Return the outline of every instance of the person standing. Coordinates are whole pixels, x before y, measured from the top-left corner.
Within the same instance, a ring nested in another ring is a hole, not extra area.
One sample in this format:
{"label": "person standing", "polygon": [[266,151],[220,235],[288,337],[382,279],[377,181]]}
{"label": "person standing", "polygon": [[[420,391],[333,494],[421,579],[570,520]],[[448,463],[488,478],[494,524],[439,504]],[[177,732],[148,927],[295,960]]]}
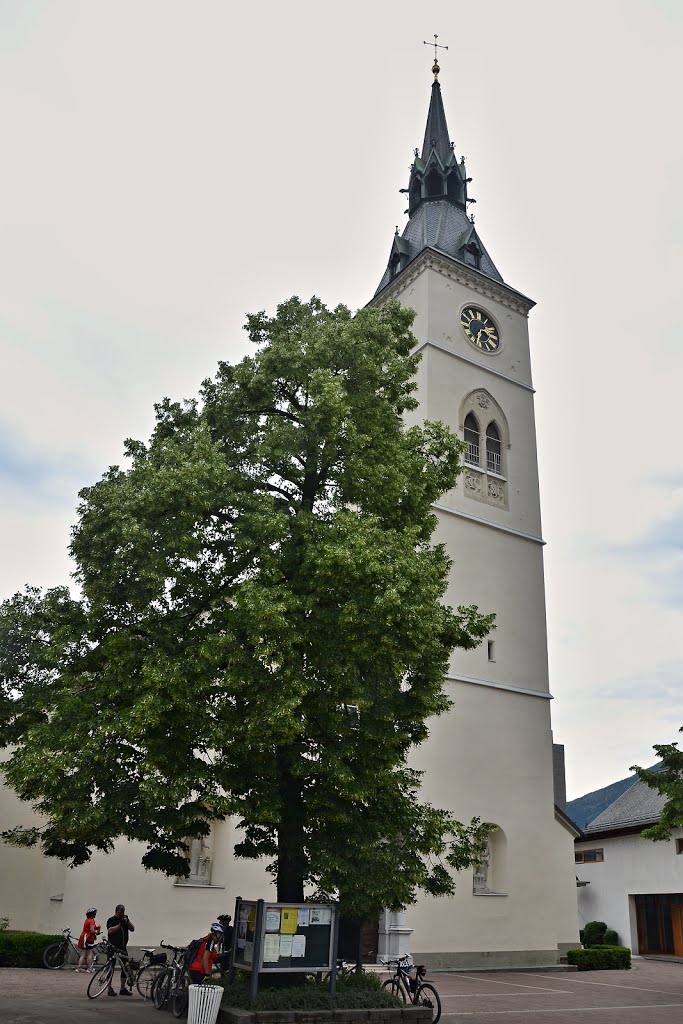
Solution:
{"label": "person standing", "polygon": [[[134,926],[126,914],[124,905],[117,905],[114,916],[107,920],[108,941],[120,952],[127,956],[127,949],[129,933],[135,931]],[[122,968],[120,980],[120,994],[128,996],[132,994],[127,986],[127,977],[125,972]],[[117,996],[116,990],[110,985],[108,992],[108,996]]]}
{"label": "person standing", "polygon": [[92,969],[93,957],[93,947],[101,930],[100,926],[96,924],[95,918],[97,913],[97,908],[92,907],[87,909],[86,916],[78,942],[78,947],[81,952],[74,972],[89,971]]}
{"label": "person standing", "polygon": [[224,932],[221,944],[221,951],[214,962],[216,967],[222,974],[226,974],[231,964],[231,960],[233,936],[233,927],[231,924],[231,914],[221,914],[217,916],[217,923],[223,926]]}
{"label": "person standing", "polygon": [[202,983],[211,972],[222,942],[224,931],[222,924],[215,922],[211,925],[211,931],[202,942],[197,951],[193,960],[189,966],[188,970],[192,983],[197,984]]}

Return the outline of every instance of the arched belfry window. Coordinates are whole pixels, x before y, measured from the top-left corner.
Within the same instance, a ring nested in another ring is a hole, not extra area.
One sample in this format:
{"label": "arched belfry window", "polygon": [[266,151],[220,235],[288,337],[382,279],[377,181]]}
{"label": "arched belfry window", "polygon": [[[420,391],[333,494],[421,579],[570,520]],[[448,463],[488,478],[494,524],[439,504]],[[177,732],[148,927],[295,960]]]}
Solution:
{"label": "arched belfry window", "polygon": [[435,196],[443,195],[443,184],[441,176],[438,171],[434,168],[429,173],[426,180],[426,194],[428,197]]}
{"label": "arched belfry window", "polygon": [[464,423],[464,439],[468,446],[464,458],[465,463],[476,466],[480,466],[480,438],[479,425],[476,418],[473,413],[469,413],[466,417]]}
{"label": "arched belfry window", "polygon": [[508,464],[511,441],[508,419],[491,392],[484,388],[479,388],[472,391],[463,398],[459,411],[459,423],[467,446],[463,460],[462,490],[467,499],[483,502],[505,510],[509,509],[508,500],[509,468]]}
{"label": "arched belfry window", "polygon": [[495,422],[492,421],[486,428],[486,456],[487,472],[494,473],[498,475],[502,475],[502,457],[500,433]]}

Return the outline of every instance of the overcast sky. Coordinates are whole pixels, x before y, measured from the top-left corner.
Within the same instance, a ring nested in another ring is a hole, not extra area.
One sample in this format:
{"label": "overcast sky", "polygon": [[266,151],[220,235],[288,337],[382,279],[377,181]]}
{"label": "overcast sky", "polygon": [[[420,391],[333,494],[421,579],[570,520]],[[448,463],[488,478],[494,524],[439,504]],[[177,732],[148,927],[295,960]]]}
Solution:
{"label": "overcast sky", "polygon": [[681,443],[683,174],[681,119],[683,4],[670,0],[578,0],[570,5],[538,0],[493,0],[408,3],[403,0],[239,4],[212,0],[0,0],[0,120],[3,138],[0,201],[0,344],[2,348],[0,598],[30,583],[48,587],[69,582],[67,543],[78,491],[120,460],[123,438],[149,436],[155,400],[191,396],[220,359],[236,360],[248,350],[243,316],[297,294],[357,308],[372,296],[386,263],[394,226],[405,224],[405,188],[413,147],[421,145],[429,97],[431,52],[421,44],[436,32],[449,49],[441,58],[441,80],[450,133],[472,176],[477,228],[506,282],[537,300],[531,322],[546,560],[550,666],[555,740],[565,743],[570,798],[625,776],[631,764],[653,762],[652,743],[674,741],[683,719],[683,447]]}

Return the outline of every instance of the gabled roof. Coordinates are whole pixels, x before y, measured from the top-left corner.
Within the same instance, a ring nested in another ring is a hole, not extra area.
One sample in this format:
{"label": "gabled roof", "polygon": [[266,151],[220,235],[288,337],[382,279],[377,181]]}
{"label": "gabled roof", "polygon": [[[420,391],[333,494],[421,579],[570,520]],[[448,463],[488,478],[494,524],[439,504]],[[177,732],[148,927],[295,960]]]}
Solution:
{"label": "gabled roof", "polygon": [[638,826],[645,827],[658,821],[667,798],[638,779],[634,784],[623,793],[599,815],[584,828],[584,835],[588,837],[591,833],[634,828]]}

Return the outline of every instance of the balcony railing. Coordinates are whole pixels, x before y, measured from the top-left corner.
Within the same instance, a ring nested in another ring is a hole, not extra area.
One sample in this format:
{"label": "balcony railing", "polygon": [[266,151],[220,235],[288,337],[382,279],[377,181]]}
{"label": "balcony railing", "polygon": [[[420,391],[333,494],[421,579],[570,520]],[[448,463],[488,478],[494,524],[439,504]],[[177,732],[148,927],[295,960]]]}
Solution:
{"label": "balcony railing", "polygon": [[465,463],[476,466],[479,466],[480,462],[480,448],[479,444],[470,441],[464,457]]}
{"label": "balcony railing", "polygon": [[498,452],[487,450],[487,471],[498,475],[502,475],[502,463],[501,454]]}

